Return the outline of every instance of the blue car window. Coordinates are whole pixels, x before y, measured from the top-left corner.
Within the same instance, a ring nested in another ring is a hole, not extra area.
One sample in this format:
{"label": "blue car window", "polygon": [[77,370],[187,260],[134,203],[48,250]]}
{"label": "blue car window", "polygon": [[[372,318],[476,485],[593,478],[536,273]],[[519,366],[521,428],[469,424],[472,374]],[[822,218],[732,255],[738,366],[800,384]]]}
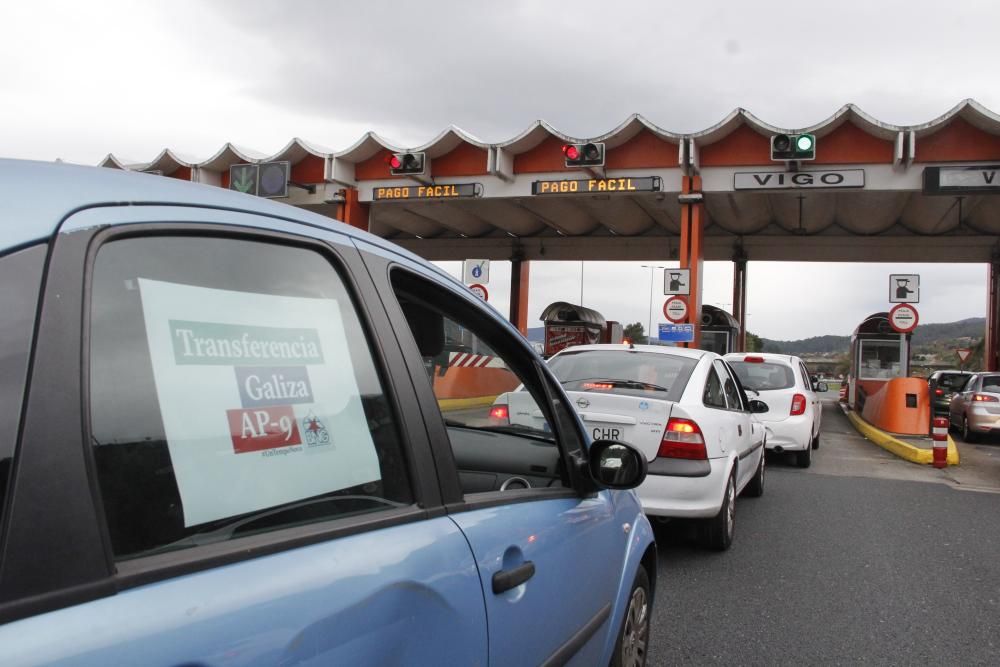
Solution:
{"label": "blue car window", "polygon": [[410,505],[413,498],[396,419],[384,391],[367,338],[345,285],[327,259],[312,251],[243,240],[215,238],[147,237],[113,241],[99,250],[93,273],[90,342],[90,401],[94,457],[114,555],[121,559],[192,547],[292,526]]}
{"label": "blue car window", "polygon": [[0,544],[4,522],[4,510],[19,426],[19,420],[24,398],[25,381],[45,253],[45,246],[37,246],[0,257]]}

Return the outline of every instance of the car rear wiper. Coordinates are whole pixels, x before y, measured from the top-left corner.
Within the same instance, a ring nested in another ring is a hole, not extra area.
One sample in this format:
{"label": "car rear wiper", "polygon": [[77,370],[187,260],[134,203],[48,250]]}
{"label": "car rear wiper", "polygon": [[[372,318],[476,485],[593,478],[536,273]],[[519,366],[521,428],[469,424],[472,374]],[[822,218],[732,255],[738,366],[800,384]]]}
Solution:
{"label": "car rear wiper", "polygon": [[488,432],[508,433],[514,435],[526,437],[549,443],[554,442],[554,438],[534,428],[518,424],[496,424],[477,426],[479,425],[471,425],[453,420],[446,419],[444,424],[448,427],[462,428],[472,430]]}
{"label": "car rear wiper", "polygon": [[[174,550],[184,547],[194,547],[229,540],[239,529],[256,521],[286,512],[322,503],[347,500],[361,500],[370,501],[396,508],[406,507],[407,503],[402,503],[375,496],[352,494],[323,497],[300,501],[248,515],[203,532],[197,532],[167,544],[136,554],[138,558]],[[332,518],[338,518],[348,515],[342,514]]]}

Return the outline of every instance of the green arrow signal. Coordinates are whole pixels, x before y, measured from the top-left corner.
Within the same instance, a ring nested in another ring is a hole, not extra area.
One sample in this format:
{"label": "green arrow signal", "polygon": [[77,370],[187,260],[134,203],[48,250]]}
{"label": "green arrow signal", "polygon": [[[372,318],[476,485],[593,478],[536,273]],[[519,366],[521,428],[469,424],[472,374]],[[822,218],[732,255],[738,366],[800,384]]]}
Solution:
{"label": "green arrow signal", "polygon": [[244,193],[248,193],[254,188],[254,181],[251,176],[252,172],[252,169],[245,168],[238,171],[238,178],[234,179],[233,184],[234,188],[239,191]]}

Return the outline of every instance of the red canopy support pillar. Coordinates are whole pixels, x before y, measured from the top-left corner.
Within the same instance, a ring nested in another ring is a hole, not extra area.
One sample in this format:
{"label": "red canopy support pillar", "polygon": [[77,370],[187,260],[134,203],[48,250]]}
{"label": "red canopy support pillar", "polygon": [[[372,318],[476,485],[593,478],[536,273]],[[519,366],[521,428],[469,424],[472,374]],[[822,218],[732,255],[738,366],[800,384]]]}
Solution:
{"label": "red canopy support pillar", "polygon": [[684,198],[684,195],[701,195],[702,181],[701,176],[683,176],[682,180],[681,199],[681,218],[680,267],[690,269],[690,294],[688,298],[688,310],[686,322],[694,325],[694,341],[682,345],[691,348],[700,348],[701,334],[702,283],[703,265],[703,232],[705,215],[704,204],[701,197]]}
{"label": "red canopy support pillar", "polygon": [[988,297],[984,353],[984,361],[985,371],[998,371],[998,354],[1000,354],[1000,258],[995,258],[988,266]]}
{"label": "red canopy support pillar", "polygon": [[349,187],[344,189],[344,201],[338,207],[338,219],[351,226],[365,231],[369,231],[369,212],[370,204],[359,202],[359,194],[357,189]]}
{"label": "red canopy support pillar", "polygon": [[738,245],[734,251],[733,262],[734,269],[733,292],[733,315],[740,324],[734,352],[746,352],[746,306],[747,284],[747,257],[742,247]]}
{"label": "red canopy support pillar", "polygon": [[527,337],[528,323],[528,302],[529,284],[530,262],[524,259],[514,258],[511,262],[510,304],[509,319],[523,335]]}

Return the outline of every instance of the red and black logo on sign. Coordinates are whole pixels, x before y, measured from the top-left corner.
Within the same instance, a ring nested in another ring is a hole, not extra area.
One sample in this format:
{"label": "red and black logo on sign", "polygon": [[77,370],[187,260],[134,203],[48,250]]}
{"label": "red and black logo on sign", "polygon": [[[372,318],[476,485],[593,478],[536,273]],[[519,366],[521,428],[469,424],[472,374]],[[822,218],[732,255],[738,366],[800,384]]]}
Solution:
{"label": "red and black logo on sign", "polygon": [[293,408],[289,406],[272,406],[256,408],[227,410],[227,414],[234,452],[238,454],[300,445],[302,441]]}

